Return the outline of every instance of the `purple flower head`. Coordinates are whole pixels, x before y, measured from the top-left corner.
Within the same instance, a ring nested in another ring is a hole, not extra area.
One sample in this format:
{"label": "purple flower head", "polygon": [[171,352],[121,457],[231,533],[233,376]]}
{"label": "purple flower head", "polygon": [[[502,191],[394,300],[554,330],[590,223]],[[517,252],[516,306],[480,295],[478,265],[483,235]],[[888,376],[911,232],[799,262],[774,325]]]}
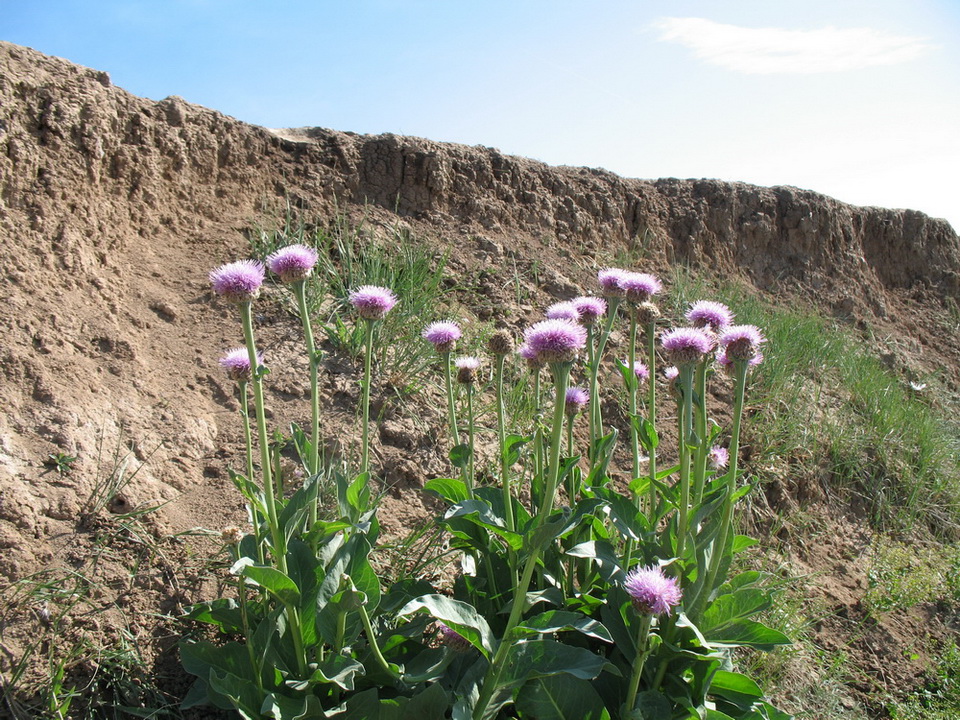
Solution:
{"label": "purple flower head", "polygon": [[588,326],[593,325],[603,316],[607,313],[607,303],[602,297],[582,296],[573,299],[571,302],[576,308],[579,314],[579,319],[581,323]]}
{"label": "purple flower head", "polygon": [[642,303],[648,301],[651,296],[659,293],[662,289],[662,282],[655,276],[647,273],[627,272],[619,280],[620,286],[628,300],[635,303]]}
{"label": "purple flower head", "polygon": [[719,469],[727,467],[729,460],[729,452],[727,449],[720,446],[713,446],[710,450],[708,456],[709,464],[715,469]]}
{"label": "purple flower head", "polygon": [[476,372],[480,366],[480,359],[470,356],[458,357],[453,363],[457,369],[457,380],[462,384],[472,384],[476,378]]}
{"label": "purple flower head", "polygon": [[629,595],[636,610],[645,615],[653,615],[670,614],[672,608],[679,604],[682,596],[682,592],[676,579],[665,576],[660,567],[651,566],[636,568],[628,573],[624,582],[624,588]]}
{"label": "purple flower head", "polygon": [[[733,361],[728,355],[725,347],[721,346],[717,349],[716,357],[717,363],[722,366],[725,370],[732,371],[734,365]],[[753,357],[748,362],[748,367],[753,367],[761,364],[764,358],[763,352],[758,349]]]}
{"label": "purple flower head", "polygon": [[456,323],[448,321],[442,321],[429,324],[422,332],[422,337],[432,344],[438,353],[443,354],[450,353],[454,349],[456,341],[461,338],[462,334],[460,327]]}
{"label": "purple flower head", "polygon": [[270,271],[280,277],[282,283],[293,283],[303,280],[310,275],[318,260],[318,253],[314,248],[301,244],[293,244],[277,250],[266,258],[266,264]]}
{"label": "purple flower head", "polygon": [[766,341],[758,328],[753,325],[739,325],[727,328],[720,338],[720,343],[724,350],[726,358],[733,361],[753,361],[760,350],[760,345]]}
{"label": "purple flower head", "polygon": [[616,268],[608,268],[598,272],[598,279],[603,295],[608,298],[617,298],[625,296],[625,289],[621,286],[621,281],[629,272]]}
{"label": "purple flower head", "polygon": [[573,302],[567,301],[556,303],[548,307],[545,312],[546,319],[562,319],[574,322],[579,322],[580,318],[580,313],[576,305]]}
{"label": "purple flower head", "polygon": [[525,342],[537,356],[538,360],[544,363],[557,363],[574,362],[578,353],[586,344],[586,330],[577,323],[560,319],[548,319],[537,323],[527,329],[524,334]]}
{"label": "purple flower head", "polygon": [[[226,352],[219,360],[219,364],[223,368],[230,379],[236,382],[247,382],[251,380],[252,376],[248,349],[245,347],[239,347]],[[263,363],[263,359],[262,355],[258,353],[257,358],[258,365]]]}
{"label": "purple flower head", "polygon": [[696,328],[709,330],[715,332],[721,332],[733,323],[734,314],[726,305],[718,302],[701,300],[692,304],[686,315],[692,326]]}
{"label": "purple flower head", "polygon": [[679,369],[675,366],[670,366],[665,368],[663,372],[666,380],[671,382],[676,380],[679,376]]}
{"label": "purple flower head", "polygon": [[383,319],[386,315],[398,302],[396,295],[390,290],[381,286],[364,285],[349,293],[348,299],[362,318],[373,321]]}
{"label": "purple flower head", "polygon": [[265,276],[264,266],[259,262],[251,260],[242,260],[223,265],[209,272],[209,279],[215,293],[232,302],[238,303],[251,301],[257,297]]}
{"label": "purple flower head", "polygon": [[567,415],[571,417],[583,411],[583,410],[589,402],[589,393],[584,388],[573,386],[567,388],[565,398],[565,411]]}
{"label": "purple flower head", "polygon": [[545,363],[539,356],[539,354],[528,343],[524,342],[517,350],[517,352],[526,362],[528,368],[535,371],[544,367]]}
{"label": "purple flower head", "polygon": [[642,382],[648,380],[650,375],[648,367],[643,363],[635,360],[633,368],[634,374],[638,381]]}
{"label": "purple flower head", "polygon": [[442,622],[437,621],[436,625],[439,639],[442,643],[450,648],[454,651],[460,653],[466,652],[472,648],[471,642],[459,633]]}
{"label": "purple flower head", "polygon": [[694,363],[700,360],[714,348],[714,339],[704,331],[696,328],[677,328],[664,334],[661,339],[661,343],[671,362],[679,366]]}

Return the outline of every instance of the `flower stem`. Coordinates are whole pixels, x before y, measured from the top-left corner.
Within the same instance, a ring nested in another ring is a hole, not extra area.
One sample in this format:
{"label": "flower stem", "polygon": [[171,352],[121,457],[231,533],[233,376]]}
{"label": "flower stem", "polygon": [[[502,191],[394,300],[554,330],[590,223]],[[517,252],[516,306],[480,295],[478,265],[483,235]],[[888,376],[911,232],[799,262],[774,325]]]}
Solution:
{"label": "flower stem", "polygon": [[609,305],[607,320],[598,342],[594,361],[591,367],[591,412],[595,414],[593,429],[596,437],[602,437],[604,433],[601,408],[598,393],[596,397],[596,402],[594,402],[594,392],[598,387],[598,378],[605,348],[614,323],[621,300],[620,298],[612,298]]}
{"label": "flower stem", "polygon": [[261,472],[263,480],[264,500],[273,543],[272,553],[280,570],[286,573],[286,551],[283,531],[279,526],[279,520],[276,508],[276,498],[271,469],[270,449],[265,416],[261,369],[258,363],[252,318],[251,302],[242,302],[240,308],[244,335],[248,351],[251,370],[254,400],[261,460]]}
{"label": "flower stem", "polygon": [[[511,486],[509,473],[508,452],[506,446],[506,435],[505,404],[503,391],[505,355],[497,355],[495,368],[496,378],[497,426],[500,455],[500,471],[506,527],[511,531],[516,531],[516,525],[513,508]],[[515,564],[515,558],[511,551],[511,569]]]}
{"label": "flower stem", "polygon": [[[636,355],[636,346],[638,326],[635,307],[630,310],[630,331],[628,365],[628,376],[630,380],[628,384],[629,408],[631,435],[632,467],[632,473],[631,482],[640,476],[640,455],[639,432],[635,421],[637,413],[637,400],[638,378],[635,371]],[[635,495],[634,499],[639,509],[640,497]]]}
{"label": "flower stem", "polygon": [[689,445],[693,437],[692,416],[692,404],[694,366],[690,363],[680,366],[680,380],[683,404],[680,428],[679,448],[680,460],[680,504],[676,556],[682,560],[689,524],[691,455]]}
{"label": "flower stem", "polygon": [[475,477],[475,462],[474,458],[475,450],[475,430],[473,400],[473,383],[466,383],[467,412],[468,416],[468,435],[469,453],[466,471],[468,498],[473,499],[474,495]]}
{"label": "flower stem", "polygon": [[703,360],[697,366],[695,379],[697,400],[695,416],[697,428],[698,444],[695,457],[694,474],[694,487],[692,499],[693,504],[699,504],[702,500],[705,484],[708,453],[708,421],[706,397],[707,387],[707,361]]}
{"label": "flower stem", "polygon": [[[253,443],[247,396],[247,381],[240,380],[238,384],[241,406],[240,413],[244,430],[245,446],[245,463],[247,480],[252,483],[254,474],[253,453]],[[257,561],[263,563],[264,559],[263,554],[262,520],[260,512],[255,503],[251,500],[249,507],[252,524],[257,547]]]}
{"label": "flower stem", "polygon": [[640,680],[645,663],[650,651],[649,634],[652,616],[646,613],[641,618],[637,634],[637,655],[634,661],[624,709],[625,716],[633,710],[636,702]]}
{"label": "flower stem", "polygon": [[371,651],[377,663],[389,676],[395,680],[400,680],[401,677],[385,658],[382,653],[377,642],[370,618],[365,605],[360,605],[359,612],[368,640]]}
{"label": "flower stem", "polygon": [[719,569],[725,555],[725,549],[728,541],[732,523],[734,505],[733,496],[736,490],[741,426],[745,394],[747,374],[749,367],[748,361],[734,361],[735,380],[734,385],[734,403],[729,452],[729,468],[727,474],[727,488],[721,518],[721,525],[715,543],[707,575],[707,583],[702,587],[693,615],[695,619],[699,615],[700,607],[712,591],[716,582]]}
{"label": "flower stem", "polygon": [[362,431],[361,474],[367,474],[369,470],[369,412],[371,388],[372,364],[372,355],[374,320],[365,319],[365,347],[364,374],[362,382]]}
{"label": "flower stem", "polygon": [[444,370],[447,398],[449,430],[453,447],[459,445],[459,432],[456,413],[455,397],[450,358],[451,353],[441,353],[441,358],[444,366]]}
{"label": "flower stem", "polygon": [[[497,688],[504,666],[506,657],[512,645],[510,638],[512,632],[519,622],[524,609],[526,594],[529,588],[542,548],[540,544],[531,549],[520,580],[516,587],[511,611],[499,645],[482,684],[480,694],[473,713],[474,720],[481,720],[491,699]],[[548,474],[547,487],[538,513],[535,519],[535,528],[542,526],[553,507],[557,487],[559,480],[559,467],[565,412],[565,395],[572,363],[555,363],[551,365],[556,388],[553,429],[551,438],[550,459],[546,470]]]}
{"label": "flower stem", "polygon": [[[298,304],[309,362],[311,390],[311,450],[308,462],[308,469],[311,474],[319,473],[319,404],[318,381],[319,359],[317,353],[309,310],[306,297],[306,281],[301,281],[294,284],[293,288]],[[314,523],[316,519],[314,507],[311,516]]]}
{"label": "flower stem", "polygon": [[[656,325],[655,321],[647,324],[646,329],[646,334],[649,378],[647,417],[650,427],[655,429],[657,418],[656,397],[656,340],[655,333]],[[658,501],[657,491],[655,483],[657,471],[657,453],[655,447],[649,447],[648,452],[648,470],[650,478],[649,494],[649,517],[652,524],[656,520]]]}

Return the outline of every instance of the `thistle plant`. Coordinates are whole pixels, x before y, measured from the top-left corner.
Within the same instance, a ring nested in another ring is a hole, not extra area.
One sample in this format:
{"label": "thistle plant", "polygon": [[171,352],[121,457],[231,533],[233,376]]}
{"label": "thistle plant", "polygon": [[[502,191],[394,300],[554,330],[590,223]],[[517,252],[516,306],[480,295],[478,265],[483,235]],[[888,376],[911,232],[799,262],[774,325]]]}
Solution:
{"label": "thistle plant", "polygon": [[[369,559],[379,543],[378,503],[370,494],[369,411],[376,329],[398,300],[389,288],[363,284],[348,296],[364,334],[361,448],[357,471],[337,474],[338,504],[321,517],[316,511],[315,476],[284,494],[274,487],[263,403],[264,360],[256,351],[250,307],[263,280],[263,266],[242,261],[211,273],[215,291],[239,306],[247,346],[225,354],[220,363],[239,388],[248,451],[244,475],[234,476],[251,509],[252,533],[236,529],[224,535],[236,596],[197,604],[188,616],[223,631],[220,641],[185,641],[180,648],[184,664],[198,679],[185,707],[207,701],[251,718],[453,717],[459,720],[598,718],[602,719],[734,717],[749,720],[787,720],[735,666],[737,648],[769,649],[790,641],[754,618],[774,602],[764,574],[752,571],[729,576],[733,555],[754,541],[734,533],[735,506],[749,488],[740,466],[740,448],[750,370],[760,362],[763,336],[757,327],[732,325],[732,311],[714,302],[694,303],[683,322],[657,335],[662,318],[652,299],[663,287],[651,274],[608,268],[597,275],[604,298],[584,296],[546,308],[547,318],[528,327],[516,353],[509,332],[496,332],[486,346],[492,358],[492,391],[479,381],[480,358],[451,356],[463,334],[455,322],[433,322],[412,339],[433,344],[446,388],[446,420],[463,476],[427,480],[424,489],[447,504],[437,522],[461,564],[454,582],[437,586],[412,573],[387,587]],[[481,394],[494,392],[500,487],[478,482],[474,454],[485,427]],[[504,380],[513,364],[531,373],[525,385],[537,409],[532,426],[508,435]],[[628,446],[615,453],[619,428],[606,429],[600,407],[601,383],[618,366],[627,387],[623,409],[632,435]],[[670,390],[659,404],[676,401],[679,436],[676,467],[657,468],[658,377]],[[312,269],[310,252],[282,249],[268,258],[268,267],[297,295]],[[710,379],[724,379],[732,377],[732,420],[728,436],[710,417],[706,399]],[[307,468],[318,474],[319,408],[311,400],[311,440],[296,445]],[[605,357],[608,338],[626,316],[627,362]],[[312,342],[309,313],[297,296],[314,391],[319,358]],[[260,462],[258,483],[246,388],[253,388]],[[575,422],[585,412],[590,440],[585,453],[576,453]],[[465,428],[459,428],[456,386],[465,400]],[[553,391],[540,393],[545,370]],[[630,477],[622,484],[611,465]],[[510,473],[530,480],[519,487]]]}
{"label": "thistle plant", "polygon": [[361,382],[362,392],[362,441],[360,475],[369,476],[369,414],[372,368],[372,359],[375,324],[384,319],[389,311],[396,305],[397,299],[394,293],[389,289],[377,286],[364,285],[349,294],[349,300],[364,324],[365,332],[364,374]]}

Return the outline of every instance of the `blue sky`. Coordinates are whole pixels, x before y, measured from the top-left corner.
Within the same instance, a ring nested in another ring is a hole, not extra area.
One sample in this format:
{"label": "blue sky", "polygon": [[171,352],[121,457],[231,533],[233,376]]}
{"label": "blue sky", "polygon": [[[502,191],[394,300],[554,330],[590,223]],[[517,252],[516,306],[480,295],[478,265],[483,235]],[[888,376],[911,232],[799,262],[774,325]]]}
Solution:
{"label": "blue sky", "polygon": [[176,95],[251,123],[272,127],[319,126],[362,133],[391,132],[494,148],[554,164],[599,166],[628,177],[712,177],[767,185],[786,184],[816,190],[851,203],[915,208],[960,225],[960,3],[955,0],[590,0],[271,0],[0,0],[0,38],[110,73],[114,83],[135,94],[155,99]]}

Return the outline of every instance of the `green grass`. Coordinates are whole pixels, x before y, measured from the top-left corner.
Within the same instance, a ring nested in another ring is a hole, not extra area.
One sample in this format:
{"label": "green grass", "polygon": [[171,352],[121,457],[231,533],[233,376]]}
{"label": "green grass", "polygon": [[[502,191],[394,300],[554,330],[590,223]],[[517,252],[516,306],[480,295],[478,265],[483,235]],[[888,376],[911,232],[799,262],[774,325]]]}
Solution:
{"label": "green grass", "polygon": [[956,422],[950,419],[950,409],[937,401],[944,396],[933,377],[922,395],[912,389],[906,379],[891,371],[880,359],[878,349],[832,320],[803,307],[774,307],[739,285],[727,284],[712,289],[679,270],[671,288],[672,315],[680,315],[691,301],[703,298],[724,301],[737,313],[737,322],[759,325],[768,339],[766,357],[757,370],[747,400],[756,410],[750,422],[750,443],[763,464],[785,462],[792,473],[805,472],[815,476],[827,473],[826,492],[844,492],[863,499],[876,526],[881,529],[911,530],[923,527],[940,537],[948,536],[960,526],[960,452]]}

